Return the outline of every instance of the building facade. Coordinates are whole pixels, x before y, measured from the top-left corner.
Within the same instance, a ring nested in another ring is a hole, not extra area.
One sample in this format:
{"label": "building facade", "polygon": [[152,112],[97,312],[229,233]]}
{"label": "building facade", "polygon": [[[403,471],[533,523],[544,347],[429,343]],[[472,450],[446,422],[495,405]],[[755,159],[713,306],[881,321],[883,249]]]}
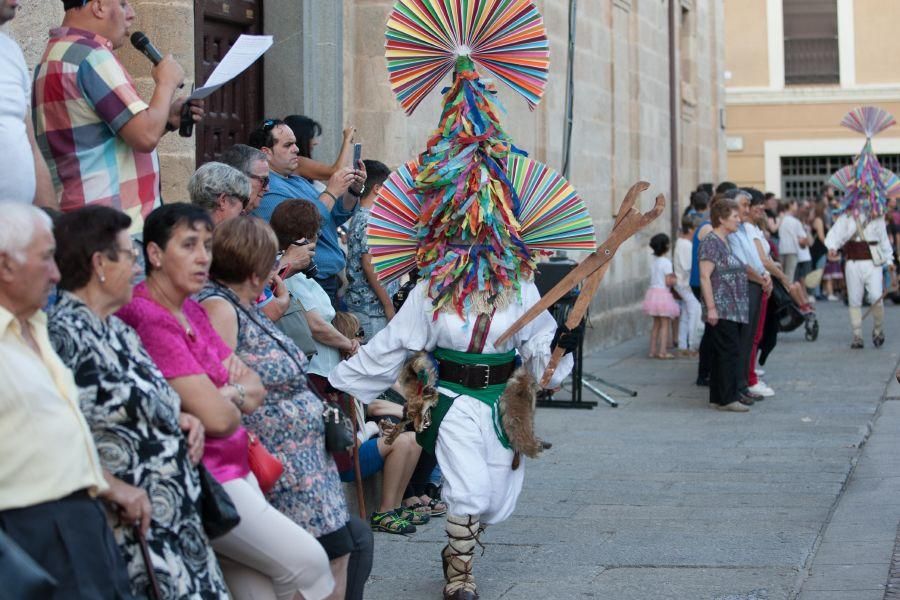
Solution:
{"label": "building facade", "polygon": [[[725,51],[727,119],[728,177],[737,183],[771,191],[780,197],[803,199],[816,195],[833,172],[851,162],[864,143],[859,135],[840,126],[841,117],[858,105],[878,105],[900,119],[900,56],[889,45],[900,22],[900,2],[890,0],[725,0]],[[873,139],[874,148],[885,168],[900,169],[900,127],[892,127]]]}
{"label": "building facade", "polygon": [[[535,158],[561,171],[567,154],[569,179],[588,203],[601,240],[611,228],[616,208],[631,184],[641,179],[652,183],[639,208],[648,209],[659,192],[670,200],[665,214],[650,229],[624,245],[607,276],[594,308],[592,339],[620,339],[646,326],[638,308],[649,279],[649,236],[659,231],[671,232],[689,194],[699,182],[720,180],[725,174],[724,113],[724,14],[722,0],[535,0],[545,19],[551,50],[551,72],[544,99],[533,112],[507,88],[499,92],[508,113],[502,121],[517,144]],[[160,149],[165,200],[184,199],[188,177],[197,163],[211,159],[234,142],[245,142],[247,131],[262,119],[301,112],[322,123],[324,135],[314,157],[330,162],[336,154],[343,126],[354,125],[365,156],[396,166],[420,153],[439,116],[439,95],[427,98],[412,117],[406,117],[390,90],[383,51],[384,28],[393,0],[227,0],[170,1],[131,0],[138,14],[133,30],[143,30],[162,51],[171,52],[200,85],[239,33],[271,33],[276,43],[259,65],[208,100],[208,116],[190,140],[167,135]],[[27,2],[9,31],[24,46],[31,67],[38,60],[46,41],[46,31],[62,20],[61,2],[45,2],[39,10]],[[129,46],[118,54],[144,91],[150,90],[149,63]],[[573,44],[571,89],[566,85],[570,37]],[[570,142],[564,135],[571,116]]]}

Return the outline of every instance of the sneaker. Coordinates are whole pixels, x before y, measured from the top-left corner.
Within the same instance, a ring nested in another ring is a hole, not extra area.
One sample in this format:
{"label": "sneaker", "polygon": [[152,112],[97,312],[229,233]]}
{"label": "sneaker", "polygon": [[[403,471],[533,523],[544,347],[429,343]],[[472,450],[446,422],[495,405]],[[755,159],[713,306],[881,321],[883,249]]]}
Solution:
{"label": "sneaker", "polygon": [[747,388],[750,393],[756,394],[762,397],[769,397],[774,396],[775,393],[773,389],[768,386],[762,381],[758,381],[758,383]]}
{"label": "sneaker", "polygon": [[765,375],[766,371],[763,369],[757,366],[757,367],[755,370],[756,375],[759,377]]}
{"label": "sneaker", "polygon": [[876,348],[880,347],[884,344],[885,340],[883,332],[874,333],[872,338],[873,344]]}
{"label": "sneaker", "polygon": [[755,401],[763,400],[763,395],[747,390],[749,389],[745,388],[740,391],[740,395],[747,397]]}
{"label": "sneaker", "polygon": [[827,300],[830,302],[839,301],[839,299],[836,295],[832,294],[827,296]]}
{"label": "sneaker", "polygon": [[718,410],[733,412],[748,412],[751,410],[741,402],[735,401],[725,405],[715,405]]}
{"label": "sneaker", "polygon": [[850,348],[853,349],[861,349],[864,347],[862,338],[857,336],[855,336],[851,344]]}
{"label": "sneaker", "polygon": [[410,534],[416,532],[416,527],[408,521],[398,516],[394,510],[380,513],[374,511],[370,519],[370,525],[374,531],[380,531],[395,534]]}

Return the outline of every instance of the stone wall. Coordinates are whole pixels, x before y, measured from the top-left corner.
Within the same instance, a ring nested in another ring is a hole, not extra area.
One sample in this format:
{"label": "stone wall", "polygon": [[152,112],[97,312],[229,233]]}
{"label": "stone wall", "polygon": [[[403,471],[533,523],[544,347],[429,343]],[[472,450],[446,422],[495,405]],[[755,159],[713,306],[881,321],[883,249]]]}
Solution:
{"label": "stone wall", "polygon": [[[170,52],[183,67],[187,76],[184,88],[189,90],[193,82],[194,66],[194,18],[193,3],[188,0],[168,0],[163,3],[152,0],[131,0],[137,15],[132,31],[143,30],[162,52]],[[46,46],[49,29],[59,26],[63,18],[62,3],[57,1],[26,2],[14,20],[7,25],[7,32],[18,41],[24,52],[29,69],[33,69],[40,59]],[[187,199],[186,184],[194,170],[195,158],[194,138],[184,139],[173,133],[165,136],[158,148],[161,166],[162,194],[165,201],[170,202]],[[149,61],[127,44],[118,50],[117,55],[134,78],[140,95],[149,102],[153,88]]]}
{"label": "stone wall", "polygon": [[[656,193],[670,195],[668,2],[656,0],[595,0],[578,2],[575,62],[574,122],[569,179],[587,201],[601,240],[610,231],[616,208],[630,185],[640,179],[651,182],[651,188],[640,201],[642,210],[651,207]],[[420,153],[438,118],[441,99],[437,91],[423,101],[412,117],[406,117],[390,90],[384,54],[384,26],[394,1],[390,0],[349,0],[344,3],[345,120],[356,124],[367,155],[394,167]],[[692,49],[693,81],[691,115],[680,119],[680,208],[699,181],[719,181],[724,163],[724,145],[719,122],[722,59],[720,2],[682,2],[692,6],[695,25]],[[542,103],[531,113],[523,100],[501,85],[500,96],[508,112],[502,122],[519,147],[558,170],[562,167],[569,0],[545,0],[536,2],[545,19],[551,50],[551,73]],[[638,308],[649,278],[649,236],[659,231],[670,231],[669,210],[648,230],[622,246],[592,307],[594,329],[588,332],[592,343],[602,344],[633,335],[647,326]]]}

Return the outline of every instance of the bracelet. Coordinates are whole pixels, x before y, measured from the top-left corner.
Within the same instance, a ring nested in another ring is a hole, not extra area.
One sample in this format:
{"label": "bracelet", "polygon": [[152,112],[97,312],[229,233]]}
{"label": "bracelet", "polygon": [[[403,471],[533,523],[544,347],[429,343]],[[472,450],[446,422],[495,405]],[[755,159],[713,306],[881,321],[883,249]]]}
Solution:
{"label": "bracelet", "polygon": [[239,409],[243,408],[245,403],[246,393],[246,389],[242,384],[238,383],[229,383],[238,393],[238,398],[235,400],[234,398],[232,401]]}
{"label": "bracelet", "polygon": [[338,202],[338,198],[336,196],[326,189],[320,193],[320,197],[322,195],[327,195],[332,198],[332,199],[335,203]]}
{"label": "bracelet", "polygon": [[348,191],[350,194],[358,199],[362,197],[365,192],[366,189],[364,183],[363,185],[358,193],[353,191],[352,188],[348,188]]}

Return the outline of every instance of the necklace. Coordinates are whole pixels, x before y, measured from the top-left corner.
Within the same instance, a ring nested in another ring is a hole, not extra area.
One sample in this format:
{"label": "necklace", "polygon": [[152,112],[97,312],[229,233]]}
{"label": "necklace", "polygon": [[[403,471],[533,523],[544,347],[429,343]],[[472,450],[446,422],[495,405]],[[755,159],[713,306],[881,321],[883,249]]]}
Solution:
{"label": "necklace", "polygon": [[[194,334],[192,329],[190,323],[180,308],[175,308],[175,303],[171,301],[165,292],[153,278],[148,278],[148,291],[155,301],[172,315],[183,329],[189,338],[194,339]],[[161,296],[164,302],[161,302],[157,295]]]}

